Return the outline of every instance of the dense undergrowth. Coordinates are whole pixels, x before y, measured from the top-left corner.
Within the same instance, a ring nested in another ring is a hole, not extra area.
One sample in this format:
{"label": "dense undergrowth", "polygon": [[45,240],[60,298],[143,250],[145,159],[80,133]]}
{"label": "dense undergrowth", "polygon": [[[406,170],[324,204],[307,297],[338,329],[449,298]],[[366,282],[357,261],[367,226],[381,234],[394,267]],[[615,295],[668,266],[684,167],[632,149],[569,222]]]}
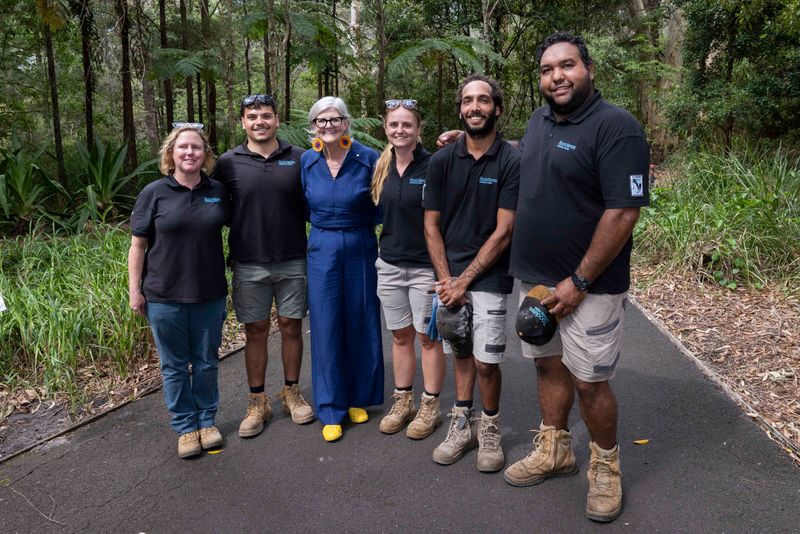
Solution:
{"label": "dense undergrowth", "polygon": [[730,289],[743,285],[760,288],[766,285],[796,293],[800,287],[800,160],[781,147],[771,148],[762,145],[724,153],[708,151],[701,151],[676,157],[667,164],[651,191],[651,206],[643,211],[636,233],[636,253],[639,260],[668,269],[691,271]]}

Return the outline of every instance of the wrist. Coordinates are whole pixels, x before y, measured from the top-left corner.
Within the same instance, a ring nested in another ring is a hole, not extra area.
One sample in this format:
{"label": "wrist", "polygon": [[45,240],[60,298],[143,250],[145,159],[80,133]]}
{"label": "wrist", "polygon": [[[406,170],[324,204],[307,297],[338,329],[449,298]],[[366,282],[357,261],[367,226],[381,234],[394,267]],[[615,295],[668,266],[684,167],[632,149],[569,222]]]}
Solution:
{"label": "wrist", "polygon": [[590,287],[592,282],[576,272],[573,272],[571,276],[571,280],[573,284],[579,291],[583,292],[587,292]]}

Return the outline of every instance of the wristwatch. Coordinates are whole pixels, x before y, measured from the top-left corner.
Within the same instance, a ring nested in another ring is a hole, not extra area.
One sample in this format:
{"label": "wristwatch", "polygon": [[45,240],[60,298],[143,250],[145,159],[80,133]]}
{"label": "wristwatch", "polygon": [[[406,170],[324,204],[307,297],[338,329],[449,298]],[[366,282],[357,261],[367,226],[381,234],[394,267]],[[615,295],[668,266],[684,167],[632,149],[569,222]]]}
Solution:
{"label": "wristwatch", "polygon": [[580,291],[586,292],[590,288],[591,282],[582,276],[575,272],[571,275],[571,279],[576,288]]}

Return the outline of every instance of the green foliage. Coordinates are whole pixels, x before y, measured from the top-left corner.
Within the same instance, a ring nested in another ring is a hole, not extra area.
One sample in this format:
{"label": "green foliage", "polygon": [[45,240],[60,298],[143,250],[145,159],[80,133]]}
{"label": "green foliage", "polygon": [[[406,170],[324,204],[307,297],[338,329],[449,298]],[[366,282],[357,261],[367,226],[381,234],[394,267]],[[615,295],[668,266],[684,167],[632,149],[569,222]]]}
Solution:
{"label": "green foliage", "polygon": [[636,231],[638,253],[651,261],[700,272],[729,289],[744,284],[760,287],[768,283],[796,289],[800,284],[800,160],[790,158],[785,149],[778,147],[770,156],[768,146],[762,145],[755,147],[743,147],[733,153],[693,152],[675,162],[671,174],[677,176],[673,183],[655,186],[651,193],[651,207],[643,210],[642,220]]}
{"label": "green foliage", "polygon": [[2,242],[3,253],[0,257],[0,290],[8,309],[0,315],[0,382],[7,383],[13,380],[27,380],[42,383],[50,391],[77,392],[76,371],[88,366],[112,364],[123,376],[130,361],[144,350],[148,337],[146,321],[128,310],[126,256],[130,241],[129,233],[121,228],[106,226],[84,233],[64,238],[41,234],[33,234]]}
{"label": "green foliage", "polygon": [[28,226],[46,213],[44,207],[47,201],[60,186],[41,169],[36,162],[40,160],[44,151],[42,148],[33,155],[29,155],[25,149],[17,145],[13,150],[0,154],[1,158],[0,163],[0,223],[11,224],[15,225],[19,228]]}
{"label": "green foliage", "polygon": [[83,199],[69,226],[78,231],[82,230],[87,220],[106,223],[113,210],[122,205],[128,207],[132,205],[133,197],[122,193],[132,179],[138,179],[143,176],[156,174],[150,169],[159,159],[153,159],[143,163],[128,175],[123,174],[127,145],[115,146],[105,143],[97,136],[91,151],[83,144],[77,144],[79,158],[85,173],[81,183]]}
{"label": "green foliage", "polygon": [[[297,109],[292,109],[290,114],[292,121],[281,123],[278,132],[278,137],[283,140],[291,144],[299,147],[310,148],[310,139],[314,136],[308,132],[308,111]],[[353,137],[363,144],[379,150],[383,149],[386,144],[369,133],[382,127],[382,121],[377,118],[363,117],[351,118],[351,128],[353,133]]]}

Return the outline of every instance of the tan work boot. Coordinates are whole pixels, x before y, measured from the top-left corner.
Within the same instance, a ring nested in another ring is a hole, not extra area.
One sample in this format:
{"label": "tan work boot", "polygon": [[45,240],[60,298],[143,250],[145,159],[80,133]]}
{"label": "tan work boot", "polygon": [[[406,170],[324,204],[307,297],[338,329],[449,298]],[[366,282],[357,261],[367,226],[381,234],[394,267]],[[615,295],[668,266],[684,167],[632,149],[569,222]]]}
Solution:
{"label": "tan work boot", "polygon": [[178,443],[178,454],[180,458],[188,458],[197,456],[201,454],[202,450],[198,431],[194,431],[186,433],[180,435]]}
{"label": "tan work boot", "polygon": [[260,393],[249,393],[249,399],[247,413],[240,425],[239,430],[239,435],[244,438],[257,436],[263,429],[264,422],[268,421],[272,416],[272,410],[269,398],[264,392]]}
{"label": "tan work boot", "polygon": [[382,418],[379,427],[380,432],[387,434],[393,434],[401,430],[409,420],[413,419],[416,414],[416,407],[414,403],[412,391],[403,391],[395,390],[393,394],[394,402],[388,414]]}
{"label": "tan work boot", "polygon": [[283,401],[283,409],[284,413],[291,416],[293,422],[297,424],[304,424],[312,422],[315,418],[313,411],[302,395],[301,391],[298,384],[294,384],[291,386],[284,386],[279,396]]}
{"label": "tan work boot", "polygon": [[488,416],[482,412],[478,430],[478,441],[479,447],[477,457],[477,469],[482,472],[495,472],[500,470],[505,464],[505,458],[501,441],[501,433],[499,427],[499,413],[493,416]]}
{"label": "tan work boot", "polygon": [[533,449],[526,457],[510,466],[504,473],[504,479],[511,485],[520,487],[538,484],[549,478],[571,476],[577,473],[578,469],[575,457],[571,450],[571,434],[565,430],[560,430],[542,423],[538,432],[533,441]]}
{"label": "tan work boot", "polygon": [[423,439],[431,435],[434,431],[442,422],[440,407],[439,397],[428,395],[423,392],[420,402],[420,408],[415,417],[408,426],[406,432],[407,437],[418,440]]}
{"label": "tan work boot", "polygon": [[465,452],[477,446],[477,436],[476,421],[472,416],[472,409],[469,408],[453,406],[452,411],[447,415],[452,418],[450,424],[445,440],[434,449],[432,457],[435,462],[444,465],[451,465],[460,459]]}
{"label": "tan work boot", "polygon": [[201,428],[199,432],[199,438],[202,449],[213,449],[221,447],[223,443],[223,438],[218,429],[214,425],[209,427]]}
{"label": "tan work boot", "polygon": [[618,444],[606,456],[595,443],[590,441],[590,463],[587,475],[589,482],[589,488],[586,507],[586,515],[589,519],[600,522],[610,522],[615,520],[620,514],[622,510],[622,487]]}

